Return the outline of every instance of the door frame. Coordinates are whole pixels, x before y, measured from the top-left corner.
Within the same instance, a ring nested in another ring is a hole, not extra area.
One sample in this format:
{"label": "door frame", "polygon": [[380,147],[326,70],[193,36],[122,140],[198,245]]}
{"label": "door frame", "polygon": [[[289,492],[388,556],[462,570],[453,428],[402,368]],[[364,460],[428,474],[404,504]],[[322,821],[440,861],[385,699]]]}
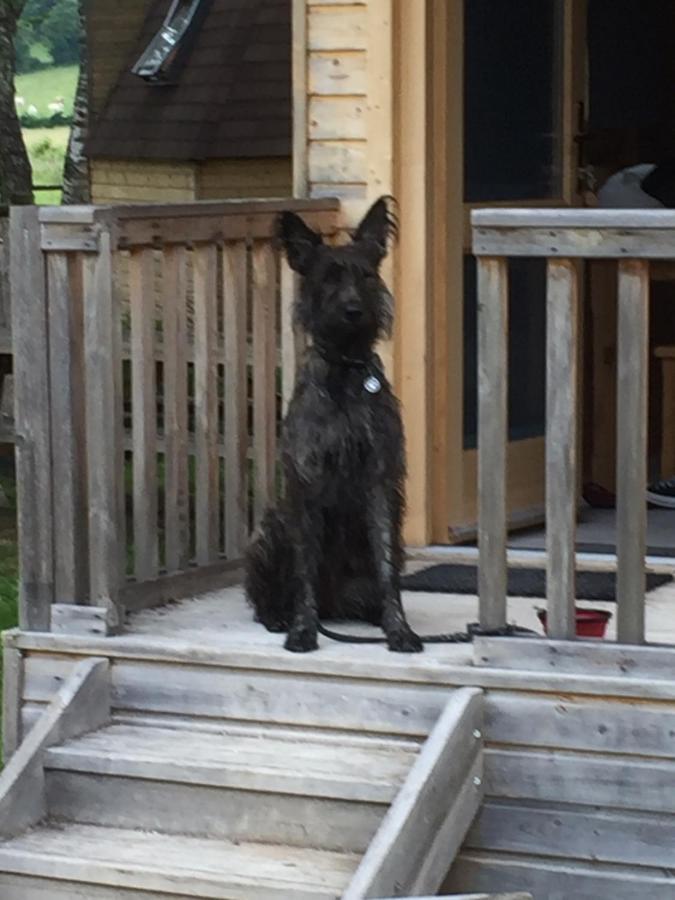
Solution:
{"label": "door frame", "polygon": [[[401,401],[408,448],[406,543],[411,546],[454,543],[475,535],[475,460],[463,446],[463,259],[468,233],[469,212],[463,198],[463,3],[459,0],[392,0],[394,125],[393,130],[394,192],[399,201],[400,237],[395,259],[395,286],[398,303],[394,351],[395,386]],[[520,205],[577,205],[575,134],[578,128],[576,98],[585,100],[586,64],[584,43],[586,0],[563,0],[563,47],[564,85],[562,121],[564,174],[560,198]],[[543,504],[534,506],[516,492],[519,469],[531,476],[536,459],[543,498],[543,439],[517,448],[528,452],[510,466],[510,479],[522,512],[512,524],[523,525],[542,517]]]}

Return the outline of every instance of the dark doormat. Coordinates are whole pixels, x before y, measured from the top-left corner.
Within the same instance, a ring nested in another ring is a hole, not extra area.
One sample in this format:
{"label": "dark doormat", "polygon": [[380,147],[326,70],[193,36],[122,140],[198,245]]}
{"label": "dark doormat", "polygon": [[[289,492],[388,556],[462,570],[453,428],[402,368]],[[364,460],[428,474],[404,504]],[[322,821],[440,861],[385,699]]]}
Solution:
{"label": "dark doormat", "polygon": [[[464,594],[477,594],[478,588],[477,567],[469,564],[437,564],[403,577],[401,584],[403,590]],[[578,571],[576,582],[576,599],[616,602],[616,578],[614,572]],[[511,596],[546,598],[546,572],[541,569],[513,567],[509,569],[507,592]],[[649,573],[646,577],[646,588],[648,592],[673,580],[671,575]]]}

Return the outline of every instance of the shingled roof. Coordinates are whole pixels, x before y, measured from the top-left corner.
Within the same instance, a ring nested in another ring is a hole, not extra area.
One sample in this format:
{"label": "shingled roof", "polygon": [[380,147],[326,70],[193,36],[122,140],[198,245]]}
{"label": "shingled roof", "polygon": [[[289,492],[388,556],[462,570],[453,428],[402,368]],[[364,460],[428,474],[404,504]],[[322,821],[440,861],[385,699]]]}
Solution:
{"label": "shingled roof", "polygon": [[130,68],[160,27],[170,5],[170,0],[157,0],[151,6],[133,55],[112,92],[87,144],[87,155],[96,158],[160,159],[183,160],[288,156],[291,152],[291,0],[212,0],[183,64],[170,85],[149,84],[130,72]]}

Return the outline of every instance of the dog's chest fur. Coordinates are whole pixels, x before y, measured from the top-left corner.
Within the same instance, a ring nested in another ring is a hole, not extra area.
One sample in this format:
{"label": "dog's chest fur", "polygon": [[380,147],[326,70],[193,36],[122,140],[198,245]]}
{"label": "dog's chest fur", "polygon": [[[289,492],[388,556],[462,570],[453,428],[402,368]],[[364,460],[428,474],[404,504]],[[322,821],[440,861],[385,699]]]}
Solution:
{"label": "dog's chest fur", "polygon": [[[390,479],[395,483],[402,477],[403,463],[402,454],[391,454],[391,447],[401,445],[402,429],[398,404],[379,364],[366,368],[351,366],[329,366],[322,360],[310,357],[299,374],[298,382],[283,429],[283,463],[307,484],[317,481],[325,487],[327,479],[333,482],[343,482],[350,491],[355,484]],[[382,387],[372,394],[365,387],[366,379],[376,377]]]}

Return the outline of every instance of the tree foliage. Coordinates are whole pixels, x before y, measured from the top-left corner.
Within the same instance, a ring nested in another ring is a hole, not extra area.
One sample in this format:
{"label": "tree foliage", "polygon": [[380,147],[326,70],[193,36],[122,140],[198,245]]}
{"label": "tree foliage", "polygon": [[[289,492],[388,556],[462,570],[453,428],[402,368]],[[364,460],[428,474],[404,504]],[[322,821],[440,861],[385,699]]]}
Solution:
{"label": "tree foliage", "polygon": [[[27,0],[19,24],[16,43],[17,63],[17,71],[21,73],[35,69],[47,64],[64,65],[78,62],[79,56],[79,39],[80,19],[78,13],[78,0]],[[51,62],[41,61],[34,51],[39,45],[49,56]]]}

